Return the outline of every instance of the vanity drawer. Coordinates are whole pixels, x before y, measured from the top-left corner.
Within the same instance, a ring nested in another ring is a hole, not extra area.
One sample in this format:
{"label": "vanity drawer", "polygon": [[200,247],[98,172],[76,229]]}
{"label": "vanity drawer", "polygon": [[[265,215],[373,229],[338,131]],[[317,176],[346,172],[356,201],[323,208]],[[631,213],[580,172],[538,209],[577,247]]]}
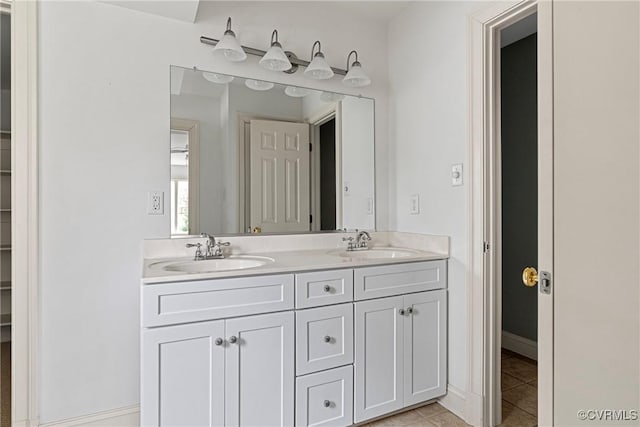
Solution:
{"label": "vanity drawer", "polygon": [[342,367],[296,378],[296,426],[349,426],[353,424],[353,366]]}
{"label": "vanity drawer", "polygon": [[294,275],[274,275],[267,276],[166,283],[166,284],[145,285],[142,289],[142,319],[143,327],[151,327],[239,316],[294,309]]}
{"label": "vanity drawer", "polygon": [[431,261],[360,268],[355,270],[354,275],[355,300],[362,300],[431,290],[445,288],[447,281],[447,265],[446,260]]}
{"label": "vanity drawer", "polygon": [[298,274],[296,276],[296,308],[305,308],[317,306],[321,306],[353,301],[353,270],[349,269],[338,270],[322,271]]}
{"label": "vanity drawer", "polygon": [[347,364],[353,363],[353,303],[298,311],[296,313],[296,370],[298,376]]}

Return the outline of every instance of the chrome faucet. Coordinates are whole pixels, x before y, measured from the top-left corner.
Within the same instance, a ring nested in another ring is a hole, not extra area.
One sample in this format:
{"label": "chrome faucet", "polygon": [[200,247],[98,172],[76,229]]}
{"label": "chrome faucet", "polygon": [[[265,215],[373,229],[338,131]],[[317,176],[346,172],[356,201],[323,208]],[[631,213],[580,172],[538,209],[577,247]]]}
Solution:
{"label": "chrome faucet", "polygon": [[196,247],[196,251],[195,253],[194,260],[223,259],[224,255],[222,251],[222,246],[228,246],[231,244],[228,242],[222,242],[218,240],[213,236],[206,233],[201,233],[201,237],[205,237],[207,239],[205,243],[205,250],[203,254],[202,248],[203,244],[201,243],[190,244],[186,244],[186,248]]}
{"label": "chrome faucet", "polygon": [[372,240],[370,235],[368,231],[362,230],[360,231],[356,230],[357,232],[356,238],[352,237],[343,238],[342,240],[348,242],[347,251],[355,251],[368,250],[369,248],[368,243]]}

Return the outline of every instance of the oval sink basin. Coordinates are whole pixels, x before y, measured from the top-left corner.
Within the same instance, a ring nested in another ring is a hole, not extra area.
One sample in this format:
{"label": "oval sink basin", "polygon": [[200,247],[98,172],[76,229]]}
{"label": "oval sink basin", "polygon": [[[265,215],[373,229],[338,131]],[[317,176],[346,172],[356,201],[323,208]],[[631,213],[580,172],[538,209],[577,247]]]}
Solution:
{"label": "oval sink basin", "polygon": [[148,266],[153,269],[161,269],[165,271],[181,272],[186,273],[201,273],[225,271],[246,269],[258,267],[274,262],[273,258],[253,256],[232,256],[222,259],[178,261],[158,262]]}
{"label": "oval sink basin", "polygon": [[334,250],[329,252],[329,254],[336,255],[347,258],[360,259],[391,259],[416,256],[420,252],[412,249],[386,247],[374,248],[376,247],[366,250],[358,251]]}

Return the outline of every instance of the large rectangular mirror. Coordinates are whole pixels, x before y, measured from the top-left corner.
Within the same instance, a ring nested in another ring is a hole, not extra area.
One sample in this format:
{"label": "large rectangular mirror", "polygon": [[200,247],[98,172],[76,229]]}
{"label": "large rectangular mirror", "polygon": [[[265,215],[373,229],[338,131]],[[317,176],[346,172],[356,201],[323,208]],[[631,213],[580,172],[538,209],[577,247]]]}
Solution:
{"label": "large rectangular mirror", "polygon": [[216,235],[247,233],[282,233],[332,231],[339,229],[375,229],[374,126],[374,103],[371,99],[278,84],[171,66],[171,114],[170,157],[171,179],[170,201],[172,237],[205,233]]}

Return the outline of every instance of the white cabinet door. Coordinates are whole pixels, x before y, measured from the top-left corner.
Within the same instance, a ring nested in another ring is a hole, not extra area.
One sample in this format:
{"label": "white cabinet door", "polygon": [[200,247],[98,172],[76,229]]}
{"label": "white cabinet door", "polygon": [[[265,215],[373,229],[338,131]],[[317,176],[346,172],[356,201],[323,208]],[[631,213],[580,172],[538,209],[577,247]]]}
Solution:
{"label": "white cabinet door", "polygon": [[228,344],[226,351],[225,414],[225,425],[230,426],[258,426],[262,427],[291,426],[294,422],[294,312],[286,312],[226,320],[226,337]]}
{"label": "white cabinet door", "polygon": [[355,303],[355,333],[356,337],[355,352],[355,410],[354,419],[356,423],[403,408],[403,361],[402,356],[404,321],[405,317],[398,312],[403,306],[403,296],[374,300],[359,302]]}
{"label": "white cabinet door", "polygon": [[142,402],[141,425],[146,426],[224,426],[224,383],[225,377],[224,364],[225,350],[224,345],[216,345],[216,340],[224,338],[224,321],[214,321],[144,330],[142,334]]}
{"label": "white cabinet door", "polygon": [[403,296],[406,313],[404,324],[404,406],[408,406],[446,394],[446,290],[440,290]]}

